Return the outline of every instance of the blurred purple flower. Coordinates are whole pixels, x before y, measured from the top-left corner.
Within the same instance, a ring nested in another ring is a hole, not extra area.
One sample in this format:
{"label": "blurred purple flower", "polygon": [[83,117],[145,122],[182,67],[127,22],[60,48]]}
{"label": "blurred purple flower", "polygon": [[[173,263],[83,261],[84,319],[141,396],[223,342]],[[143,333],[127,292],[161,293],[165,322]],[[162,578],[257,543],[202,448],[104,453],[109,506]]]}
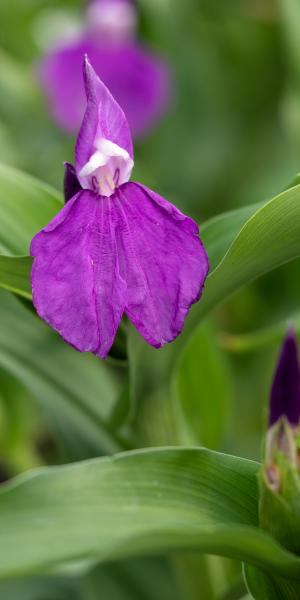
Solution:
{"label": "blurred purple flower", "polygon": [[281,351],[276,369],[272,386],[270,404],[269,425],[272,426],[279,421],[281,417],[285,417],[291,426],[298,426],[300,419],[300,372],[298,356],[297,343],[294,333],[291,330],[287,335],[282,345]]}
{"label": "blurred purple flower", "polygon": [[75,148],[75,167],[66,163],[65,190],[67,203],[57,216],[32,239],[31,255],[35,257],[31,279],[34,304],[39,315],[61,334],[65,340],[80,351],[88,351],[105,358],[111,347],[123,313],[125,313],[148,343],[158,348],[171,341],[180,333],[191,304],[199,300],[208,269],[208,259],[199,237],[198,225],[171,204],[154,192],[139,183],[129,182],[133,164],[133,149],[129,127],[123,111],[98,77],[86,58],[84,67],[87,107]]}
{"label": "blurred purple flower", "polygon": [[80,40],[60,46],[48,54],[41,62],[39,71],[41,82],[45,90],[53,116],[61,127],[70,132],[76,131],[80,125],[84,111],[85,98],[81,75],[82,62],[84,55],[88,55],[97,73],[111,92],[124,111],[134,136],[139,136],[148,132],[167,106],[169,95],[169,73],[165,64],[146,50],[134,39],[136,12],[133,2],[129,0],[92,0],[87,9],[87,31]]}

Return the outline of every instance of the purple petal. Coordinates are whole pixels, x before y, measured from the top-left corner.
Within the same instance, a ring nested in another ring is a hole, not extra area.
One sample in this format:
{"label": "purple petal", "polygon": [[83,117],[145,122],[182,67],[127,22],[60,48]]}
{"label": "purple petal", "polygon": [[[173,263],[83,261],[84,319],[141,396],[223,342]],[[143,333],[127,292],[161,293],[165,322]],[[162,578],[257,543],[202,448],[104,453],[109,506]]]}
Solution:
{"label": "purple petal", "polygon": [[123,111],[109,91],[96,74],[88,59],[84,59],[84,76],[87,99],[87,107],[79,134],[77,140],[75,150],[75,168],[78,173],[87,162],[95,150],[95,140],[103,138],[111,141],[127,151],[133,159],[133,150],[131,136],[128,123]]}
{"label": "purple petal", "polygon": [[76,172],[74,166],[67,162],[64,163],[65,168],[64,183],[64,195],[65,203],[78,193],[82,189],[80,184],[77,178]]}
{"label": "purple petal", "polygon": [[52,114],[55,119],[62,128],[70,132],[75,132],[80,126],[86,104],[82,76],[82,65],[83,57],[87,53],[95,70],[125,112],[132,132],[135,137],[149,132],[158,118],[166,109],[169,99],[169,75],[167,67],[160,61],[137,44],[112,45],[98,44],[91,39],[84,39],[79,42],[57,50],[48,55],[42,62],[40,68],[40,78],[48,98]]}
{"label": "purple petal", "polygon": [[147,342],[158,348],[177,337],[182,329],[185,318],[192,304],[199,300],[208,270],[208,258],[199,237],[198,227],[194,221],[184,215],[172,205],[152,191],[136,183],[126,183],[115,192],[115,210],[119,210],[123,220],[118,243],[120,267],[127,284],[127,298],[125,312]]}
{"label": "purple petal", "polygon": [[118,224],[114,219],[110,198],[101,197],[89,191],[82,191],[69,201],[51,223],[33,238],[31,245],[31,255],[35,257],[31,278],[34,305],[39,315],[63,336],[65,340],[80,351],[90,351],[104,359],[110,349],[124,309],[126,285],[120,274],[115,236],[115,230]]}
{"label": "purple petal", "polygon": [[283,343],[278,363],[276,369],[271,392],[270,406],[269,425],[271,426],[279,420],[284,415],[292,425],[298,425],[300,418],[300,375],[297,346],[296,338],[293,332],[289,332]]}
{"label": "purple petal", "polygon": [[34,304],[39,315],[61,334],[65,340],[81,351],[90,351],[104,358],[110,349],[123,312],[127,314],[146,341],[155,347],[159,347],[172,340],[180,333],[191,304],[199,300],[208,269],[207,256],[199,238],[197,225],[168,202],[150,190],[136,183],[127,183],[116,190],[115,194],[109,197],[101,197],[90,191],[81,191],[69,201],[51,223],[35,236],[31,244],[31,255],[35,257],[31,279]]}

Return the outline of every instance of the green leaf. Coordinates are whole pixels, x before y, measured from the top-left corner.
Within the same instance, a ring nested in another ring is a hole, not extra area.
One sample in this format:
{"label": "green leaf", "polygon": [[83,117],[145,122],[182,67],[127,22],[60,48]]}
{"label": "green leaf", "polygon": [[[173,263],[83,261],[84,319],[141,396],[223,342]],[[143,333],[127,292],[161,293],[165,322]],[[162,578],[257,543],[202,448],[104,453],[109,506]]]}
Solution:
{"label": "green leaf", "polygon": [[203,295],[199,303],[194,306],[185,327],[181,341],[189,336],[201,319],[210,311],[243,286],[254,280],[258,277],[288,261],[294,259],[300,255],[300,184],[280,194],[265,204],[252,215],[244,225],[219,264],[209,275]]}
{"label": "green leaf", "polygon": [[37,441],[41,439],[41,433],[44,429],[44,424],[40,416],[39,412],[33,404],[31,395],[17,379],[2,369],[0,369],[0,379],[1,383],[0,394],[0,467],[7,474],[7,478],[43,464],[37,448]]}
{"label": "green leaf", "polygon": [[15,479],[0,490],[0,577],[11,576],[52,569],[64,562],[69,564],[82,560],[113,560],[126,556],[169,551],[176,549],[192,549],[207,553],[224,555],[245,560],[269,571],[276,569],[278,574],[300,579],[300,560],[282,548],[267,534],[257,528],[257,473],[259,466],[253,462],[212,452],[204,449],[165,449],[132,452],[61,467],[40,469]]}
{"label": "green leaf", "polygon": [[175,371],[173,383],[173,397],[178,397],[179,409],[178,427],[186,430],[186,438],[191,442],[200,443],[211,448],[218,448],[224,429],[224,423],[228,410],[230,394],[230,381],[228,369],[224,355],[218,346],[215,329],[211,323],[206,323],[198,329],[185,348],[179,360],[178,367]]}
{"label": "green leaf", "polygon": [[65,444],[69,444],[72,458],[75,459],[106,452],[110,453],[124,447],[123,442],[118,437],[110,423],[120,394],[122,381],[118,368],[102,362],[92,355],[80,354],[61,340],[59,336],[34,315],[32,311],[7,292],[2,291],[0,295],[0,365],[16,377],[31,391],[46,413],[55,431],[59,433]]}
{"label": "green leaf", "polygon": [[2,253],[0,257],[0,286],[29,299],[31,298],[30,275],[32,259],[28,256],[6,256],[10,254],[16,255],[29,253],[29,246],[31,238],[62,208],[62,198],[56,190],[32,177],[6,165],[0,163],[0,249]]}
{"label": "green leaf", "polygon": [[245,569],[245,577],[248,589],[252,596],[256,600],[299,600],[300,594],[300,583],[296,581],[286,579],[272,575],[267,574],[252,566],[246,564]]}
{"label": "green leaf", "polygon": [[4,254],[22,255],[29,254],[29,245],[32,238],[41,228],[47,224],[62,207],[63,202],[60,194],[49,186],[32,177],[4,164],[0,164],[0,248]]}
{"label": "green leaf", "polygon": [[19,295],[27,299],[31,299],[30,275],[32,263],[32,257],[16,257],[0,255],[0,287],[1,287]]}
{"label": "green leaf", "polygon": [[219,263],[244,224],[256,211],[262,204],[256,204],[234,210],[218,215],[204,223],[200,229],[201,238],[209,255],[210,268],[211,272]]}

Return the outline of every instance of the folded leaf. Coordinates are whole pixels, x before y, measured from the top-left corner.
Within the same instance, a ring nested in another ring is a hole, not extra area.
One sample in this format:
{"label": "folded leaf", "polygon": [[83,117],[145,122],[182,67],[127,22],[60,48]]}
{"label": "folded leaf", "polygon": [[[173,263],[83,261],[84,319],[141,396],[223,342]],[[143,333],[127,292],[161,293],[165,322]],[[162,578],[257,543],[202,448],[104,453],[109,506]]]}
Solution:
{"label": "folded leaf", "polygon": [[83,559],[112,560],[126,556],[182,549],[198,550],[242,559],[271,572],[274,568],[278,574],[300,579],[300,559],[286,551],[267,534],[257,529],[257,463],[200,449],[166,449],[127,452],[110,458],[97,459],[67,466],[41,469],[20,477],[3,487],[0,493],[0,577],[23,574],[35,571],[43,571],[65,562],[69,563]]}

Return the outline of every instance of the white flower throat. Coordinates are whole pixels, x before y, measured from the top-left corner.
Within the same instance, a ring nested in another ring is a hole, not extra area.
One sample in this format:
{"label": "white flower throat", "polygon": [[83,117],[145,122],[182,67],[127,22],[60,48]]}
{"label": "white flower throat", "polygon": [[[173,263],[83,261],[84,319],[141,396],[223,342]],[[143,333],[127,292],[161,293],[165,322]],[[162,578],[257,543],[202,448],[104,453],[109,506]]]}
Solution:
{"label": "white flower throat", "polygon": [[104,196],[111,196],[117,187],[128,181],[130,177],[134,163],[127,151],[116,144],[104,138],[101,138],[96,141],[95,146],[96,150],[92,155],[89,160],[83,167],[79,173],[78,178],[80,183],[83,188],[91,189],[97,193]]}

